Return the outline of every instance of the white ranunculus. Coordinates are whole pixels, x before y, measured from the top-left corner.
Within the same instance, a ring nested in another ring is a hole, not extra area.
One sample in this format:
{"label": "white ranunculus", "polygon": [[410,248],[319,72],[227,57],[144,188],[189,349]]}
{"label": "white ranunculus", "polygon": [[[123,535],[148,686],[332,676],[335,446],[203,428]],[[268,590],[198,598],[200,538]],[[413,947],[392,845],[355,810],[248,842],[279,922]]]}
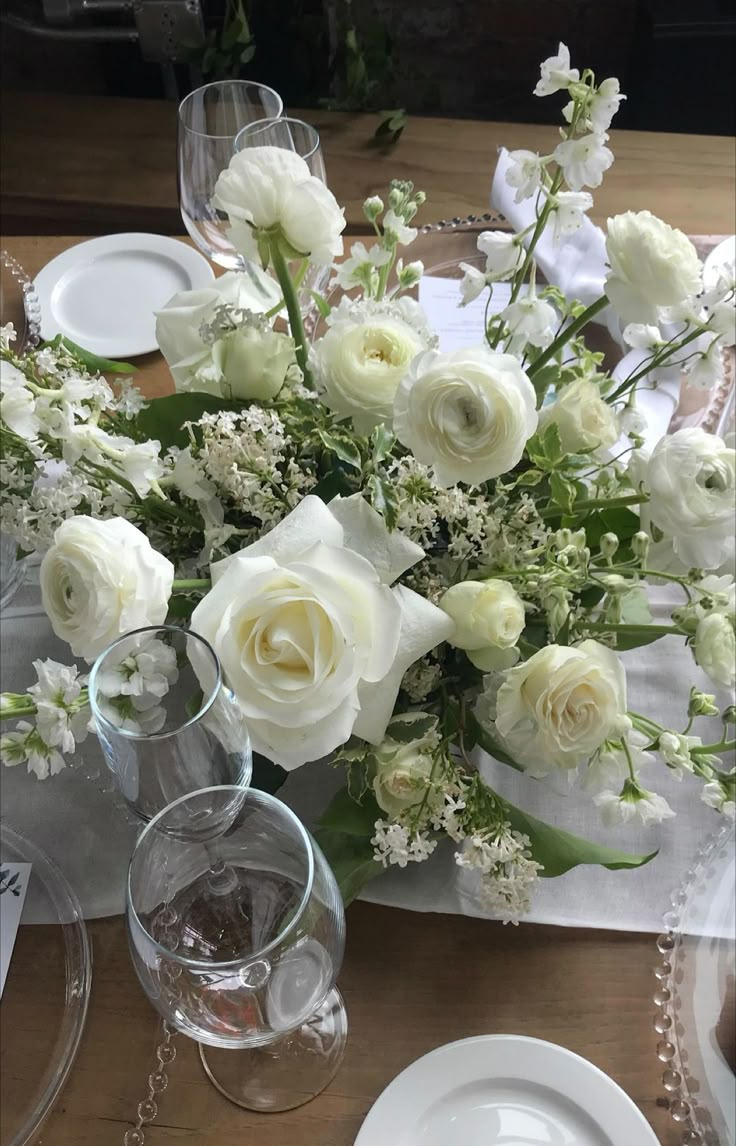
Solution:
{"label": "white ranunculus", "polygon": [[700,665],[714,683],[732,689],[736,683],[736,634],[734,630],[734,620],[716,611],[705,616],[699,621],[695,635],[694,648],[696,662]]}
{"label": "white ranunculus", "polygon": [[611,270],[605,284],[605,293],[623,321],[638,323],[657,323],[659,308],[673,306],[698,293],[701,286],[701,264],[694,246],[685,234],[663,222],[648,211],[634,212],[629,211],[609,219],[606,248]]}
{"label": "white ranunculus", "polygon": [[518,203],[535,195],[542,183],[543,166],[539,154],[524,149],[509,152],[508,158],[509,164],[505,174],[505,180],[508,185],[517,189],[513,202]]}
{"label": "white ranunculus", "polygon": [[485,273],[477,267],[463,262],[458,265],[463,272],[463,277],[460,284],[461,301],[459,306],[465,306],[476,299],[484,290],[488,284]]}
{"label": "white ranunculus", "polygon": [[[177,293],[156,316],[156,339],[172,373],[178,391],[198,390],[221,395],[222,369],[213,362],[213,345],[205,341],[201,332],[202,325],[212,323],[217,307],[225,305],[255,313],[264,313],[277,305],[281,297],[280,289],[273,279],[255,266],[242,272],[230,271],[221,276],[209,287]],[[246,332],[233,332],[236,340]]]}
{"label": "white ranunculus", "polygon": [[588,192],[580,191],[560,191],[554,198],[554,209],[551,217],[553,229],[553,240],[558,243],[562,238],[575,232],[583,225],[585,214],[593,205],[593,197]]}
{"label": "white ranunculus", "polygon": [[212,566],[213,586],[193,612],[192,629],[210,641],[247,719],[254,748],[290,770],[329,753],[354,734],[374,744],[382,741],[404,673],[410,664],[451,635],[453,626],[446,614],[406,587],[392,588],[381,578],[394,576],[418,559],[419,547],[407,554],[406,539],[390,534],[370,506],[358,506],[360,498],[343,501],[336,516],[317,496],[307,496],[280,524],[253,545]]}
{"label": "white ranunculus", "polygon": [[75,516],[64,521],[56,531],[53,544],[44,557],[39,571],[42,601],[56,635],[68,643],[74,654],[91,662],[119,636],[137,628],[161,624],[166,618],[175,569],[168,559],[153,549],[145,534],[123,518],[100,520],[85,516]]}
{"label": "white ranunculus", "polygon": [[537,427],[536,397],[533,386],[513,355],[494,353],[483,347],[472,347],[446,354],[430,351],[417,357],[404,376],[396,394],[394,409],[394,429],[401,442],[410,449],[419,462],[433,466],[438,483],[448,487],[460,481],[476,485],[507,472],[520,461],[526,443]]}
{"label": "white ranunculus", "polygon": [[641,455],[631,460],[634,479],[651,496],[644,515],[672,542],[675,555],[686,567],[716,569],[733,557],[735,545],[733,523],[736,492],[736,450],[728,447],[722,439],[699,428],[683,428],[661,439],[648,458]]}
{"label": "white ranunculus", "polygon": [[580,378],[565,386],[553,402],[543,407],[539,415],[539,425],[542,430],[552,422],[557,425],[563,451],[570,454],[613,446],[619,438],[619,429],[615,412],[601,396],[599,387],[588,379]]}
{"label": "white ranunculus", "polygon": [[248,147],[234,154],[228,166],[218,177],[213,198],[214,205],[227,214],[230,222],[229,237],[237,249],[248,258],[256,259],[258,252],[258,232],[279,228],[289,248],[319,265],[328,265],[343,252],[342,232],[345,226],[344,212],[338,205],[333,194],[320,179],[312,175],[306,161],[294,152],[278,147]]}
{"label": "white ranunculus", "polygon": [[607,740],[617,739],[628,724],[626,716],[626,680],[623,666],[614,652],[593,640],[587,640],[575,647],[550,645],[541,649],[525,662],[509,670],[497,694],[496,726],[514,758],[534,775],[543,775],[553,767],[571,769],[590,757]]}
{"label": "white ranunculus", "polygon": [[525,625],[525,611],[523,601],[508,582],[496,578],[483,581],[464,581],[449,587],[438,604],[456,623],[455,633],[449,640],[453,646],[466,650],[477,650],[490,647],[508,649],[515,645]]}
{"label": "white ranunculus", "polygon": [[432,775],[438,738],[435,725],[428,733],[418,736],[407,744],[392,739],[392,731],[400,725],[402,733],[413,725],[426,724],[429,718],[426,713],[417,712],[399,715],[393,718],[387,730],[386,738],[379,746],[375,753],[377,767],[373,787],[377,802],[383,811],[392,818],[421,802],[425,798]]}
{"label": "white ranunculus", "polygon": [[524,261],[525,253],[523,246],[515,234],[496,230],[482,232],[477,238],[477,249],[486,256],[486,274],[488,279],[499,280],[511,278]]}
{"label": "white ranunculus", "polygon": [[551,304],[533,294],[527,294],[510,304],[500,313],[509,328],[509,336],[506,342],[506,349],[510,352],[516,353],[523,350],[528,344],[540,348],[546,348],[553,340],[555,327],[559,324],[559,317]]}
{"label": "white ranunculus", "polygon": [[311,346],[310,366],[324,403],[341,418],[351,417],[356,430],[363,434],[382,423],[391,423],[396,391],[412,360],[431,345],[432,340],[422,316],[400,302],[383,304],[365,300],[356,302],[345,296],[329,315],[326,333]]}
{"label": "white ranunculus", "polygon": [[565,140],[556,146],[552,156],[562,169],[567,184],[573,192],[580,192],[585,186],[595,188],[600,186],[605,172],[612,164],[614,160],[613,153],[605,145],[608,135],[599,131],[575,139]]}
{"label": "white ranunculus", "polygon": [[570,84],[578,81],[580,76],[579,70],[570,67],[570,55],[569,48],[560,41],[557,55],[550,57],[542,62],[540,79],[537,83],[533,93],[538,96],[546,96],[568,88]]}

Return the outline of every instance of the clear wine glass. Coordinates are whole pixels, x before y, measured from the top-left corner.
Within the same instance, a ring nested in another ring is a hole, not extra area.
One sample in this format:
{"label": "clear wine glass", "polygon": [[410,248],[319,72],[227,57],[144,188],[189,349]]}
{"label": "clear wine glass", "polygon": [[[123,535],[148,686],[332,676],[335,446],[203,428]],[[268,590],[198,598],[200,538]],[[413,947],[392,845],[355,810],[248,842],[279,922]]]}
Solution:
{"label": "clear wine glass", "polygon": [[225,1096],[241,1106],[262,1111],[286,1110],[302,1104],[323,1090],[340,1066],[348,1033],[344,1003],[334,983],[342,961],[345,933],[343,904],[335,878],[318,846],[291,810],[274,797],[258,790],[222,785],[185,796],[160,813],[140,834],[130,864],[127,888],[127,925],[134,966],[147,996],[166,1021],[198,1042],[206,1075]]}
{"label": "clear wine glass", "polygon": [[89,678],[89,701],[103,755],[128,806],[138,818],[146,822],[182,795],[213,785],[232,784],[247,788],[252,773],[252,756],[246,719],[241,707],[224,678],[220,663],[209,643],[197,634],[172,625],[139,629],[116,640],[97,658]]}
{"label": "clear wine glass", "polygon": [[266,86],[252,81],[227,80],[206,84],[187,95],[179,106],[178,123],[178,186],[181,214],[188,233],[206,256],[219,265],[229,269],[243,269],[247,262],[227,238],[228,217],[215,209],[211,202],[218,176],[228,165],[232,157],[236,138],[243,127],[256,120],[279,117],[283,110],[283,102],[277,92]]}

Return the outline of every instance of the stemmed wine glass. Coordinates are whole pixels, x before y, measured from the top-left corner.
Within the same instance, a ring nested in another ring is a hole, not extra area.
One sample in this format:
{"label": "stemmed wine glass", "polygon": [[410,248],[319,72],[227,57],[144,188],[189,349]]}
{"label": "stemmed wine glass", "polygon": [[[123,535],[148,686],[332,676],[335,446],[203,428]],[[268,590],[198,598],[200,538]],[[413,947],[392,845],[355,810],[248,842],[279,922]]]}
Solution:
{"label": "stemmed wine glass", "polygon": [[240,705],[224,677],[220,662],[210,644],[198,634],[171,625],[138,629],[117,639],[99,656],[92,669],[89,682],[89,701],[103,755],[129,808],[140,819],[146,822],[181,796],[204,787],[228,783],[247,788],[251,778],[252,756],[246,720]]}
{"label": "stemmed wine glass", "polygon": [[178,186],[181,214],[188,233],[207,257],[225,269],[243,269],[247,262],[227,238],[228,219],[215,209],[211,202],[218,176],[227,167],[234,152],[235,140],[243,127],[256,120],[279,117],[284,109],[281,97],[270,87],[251,81],[226,80],[207,84],[190,93],[180,104],[178,116]]}
{"label": "stemmed wine glass", "polygon": [[325,1088],[340,1066],[348,1033],[343,1001],[334,984],[342,960],[345,934],[343,905],[337,883],[321,851],[295,815],[275,797],[253,789],[221,785],[184,796],[154,818],[140,834],[131,860],[127,888],[127,927],[135,969],[149,999],[165,1020],[198,1043],[207,1076],[226,1097],[250,1110],[287,1110],[307,1101]]}

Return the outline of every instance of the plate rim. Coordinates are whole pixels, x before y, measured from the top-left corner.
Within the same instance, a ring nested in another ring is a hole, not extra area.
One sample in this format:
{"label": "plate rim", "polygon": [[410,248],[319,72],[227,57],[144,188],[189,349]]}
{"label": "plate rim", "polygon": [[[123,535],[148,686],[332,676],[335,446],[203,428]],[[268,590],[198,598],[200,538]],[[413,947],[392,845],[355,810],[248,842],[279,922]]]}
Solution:
{"label": "plate rim", "polygon": [[[586,1071],[591,1079],[596,1079],[598,1092],[604,1087],[610,1099],[623,1104],[621,1109],[627,1112],[627,1124],[617,1134],[629,1134],[637,1129],[640,1134],[648,1132],[648,1138],[642,1142],[642,1146],[658,1146],[658,1139],[644,1114],[619,1084],[596,1065],[565,1046],[531,1036],[499,1033],[472,1036],[444,1044],[428,1052],[404,1068],[384,1089],[373,1103],[358,1132],[353,1146],[383,1146],[385,1140],[386,1124],[392,1124],[394,1134],[406,1132],[407,1127],[396,1122],[396,1110],[392,1108],[398,1093],[403,1089],[416,1092],[428,1060],[433,1062],[478,1048],[513,1043],[524,1049],[533,1048],[555,1056]],[[634,1146],[631,1138],[621,1136],[620,1142],[611,1138],[611,1146]],[[509,1074],[504,1077],[524,1082],[535,1081],[544,1086],[547,1082]],[[470,1073],[467,1082],[476,1081],[485,1076],[477,1072],[482,1064],[478,1064],[476,1071]],[[596,1117],[596,1112],[589,1106],[580,1108],[587,1114]],[[432,1096],[433,1103],[440,1096],[435,1089]],[[592,1097],[596,1104],[600,1097],[600,1092]],[[602,1126],[603,1131],[610,1136],[608,1127]],[[560,1094],[566,1093],[555,1086]]]}
{"label": "plate rim", "polygon": [[[86,260],[87,256],[96,256],[137,245],[140,251],[171,256],[186,271],[192,281],[191,289],[203,289],[215,280],[215,270],[201,252],[183,238],[146,232],[117,232],[85,239],[59,252],[40,269],[32,281],[41,309],[41,338],[48,339],[55,336],[59,328],[50,315],[50,301],[54,286],[64,274],[77,263]],[[107,348],[100,347],[93,353],[112,358],[137,357],[159,350],[157,342],[140,338],[136,341],[132,338],[127,342],[108,342]]]}

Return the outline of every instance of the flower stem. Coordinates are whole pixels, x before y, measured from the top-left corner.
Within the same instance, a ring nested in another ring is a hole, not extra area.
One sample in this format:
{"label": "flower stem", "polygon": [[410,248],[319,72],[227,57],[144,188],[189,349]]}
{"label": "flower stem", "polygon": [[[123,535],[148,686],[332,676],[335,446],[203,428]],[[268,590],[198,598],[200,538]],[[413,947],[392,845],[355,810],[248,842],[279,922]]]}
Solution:
{"label": "flower stem", "polygon": [[[604,498],[586,500],[574,505],[572,513],[565,515],[573,517],[589,511],[601,508],[614,508],[645,503],[649,501],[649,495],[637,493],[608,499]],[[564,511],[557,506],[550,506],[539,511],[539,515],[542,519],[563,515]]]}
{"label": "flower stem", "polygon": [[645,624],[641,625],[626,623],[602,622],[594,622],[582,621],[581,625],[585,630],[619,632],[630,635],[635,634],[675,634],[684,635],[680,629],[674,625]]}
{"label": "flower stem", "polygon": [[690,756],[712,754],[718,754],[733,751],[736,747],[736,739],[730,740],[723,740],[717,743],[697,746],[690,749]]}
{"label": "flower stem", "polygon": [[531,380],[541,368],[546,365],[569,340],[576,335],[599,313],[609,304],[608,298],[603,295],[587,307],[585,311],[560,333],[547,348],[535,360],[526,372]]}
{"label": "flower stem", "polygon": [[288,315],[290,330],[295,343],[295,353],[298,364],[302,372],[305,385],[313,389],[313,384],[307,363],[307,342],[300,309],[294,283],[291,278],[286,261],[278,245],[278,240],[272,239],[269,245],[272,263],[281,288]]}
{"label": "flower stem", "polygon": [[199,590],[208,590],[211,586],[211,581],[208,577],[201,579],[190,579],[174,580],[172,587],[172,592],[189,592]]}

